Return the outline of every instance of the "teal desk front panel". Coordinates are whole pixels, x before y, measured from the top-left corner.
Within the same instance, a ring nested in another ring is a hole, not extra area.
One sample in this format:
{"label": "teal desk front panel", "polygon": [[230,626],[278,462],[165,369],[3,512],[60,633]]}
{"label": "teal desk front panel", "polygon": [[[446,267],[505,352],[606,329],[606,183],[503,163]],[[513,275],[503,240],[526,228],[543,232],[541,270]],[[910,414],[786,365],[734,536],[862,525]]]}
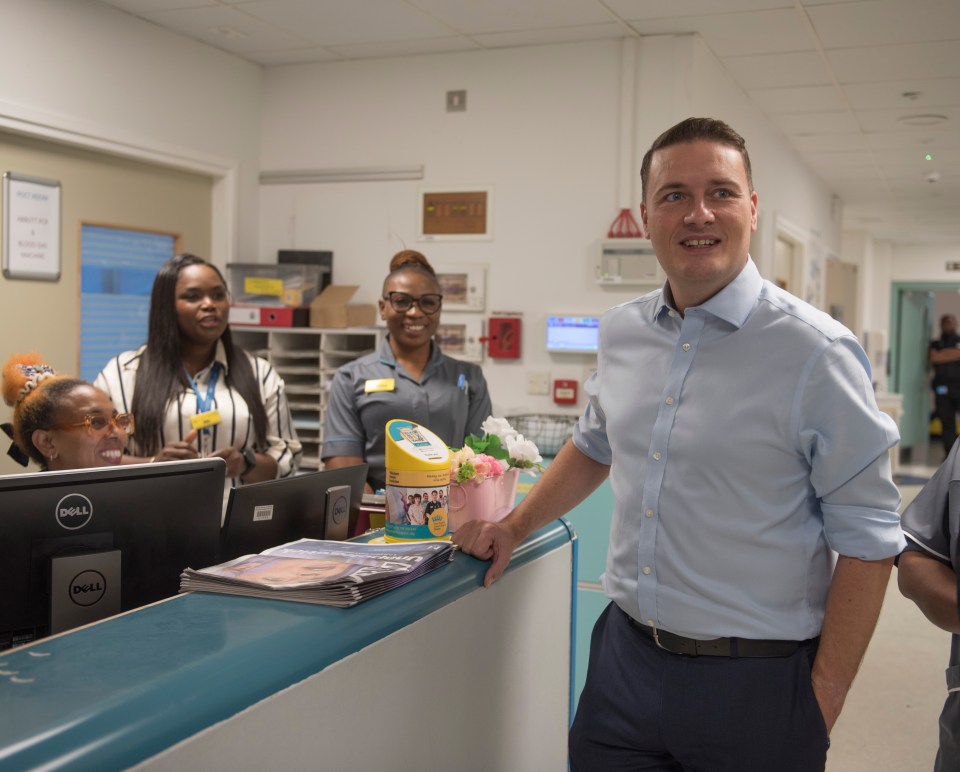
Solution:
{"label": "teal desk front panel", "polygon": [[[478,588],[489,564],[458,553],[451,564],[402,587],[349,609],[203,593],[184,595],[71,632],[0,654],[0,771],[41,768],[107,770],[128,768],[345,659],[400,630],[476,592],[493,592]],[[507,575],[571,544],[575,536],[562,519],[536,532],[518,548]]]}

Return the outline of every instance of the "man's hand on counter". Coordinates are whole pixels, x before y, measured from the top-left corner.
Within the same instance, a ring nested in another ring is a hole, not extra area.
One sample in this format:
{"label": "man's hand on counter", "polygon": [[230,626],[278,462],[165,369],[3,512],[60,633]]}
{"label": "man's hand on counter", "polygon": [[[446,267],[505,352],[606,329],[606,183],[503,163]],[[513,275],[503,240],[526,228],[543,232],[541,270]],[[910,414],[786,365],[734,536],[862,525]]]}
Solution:
{"label": "man's hand on counter", "polygon": [[479,559],[491,561],[491,565],[484,577],[484,587],[488,587],[500,578],[509,563],[514,550],[522,538],[505,521],[491,522],[480,520],[470,520],[463,524],[452,536],[452,541],[459,546],[462,551]]}

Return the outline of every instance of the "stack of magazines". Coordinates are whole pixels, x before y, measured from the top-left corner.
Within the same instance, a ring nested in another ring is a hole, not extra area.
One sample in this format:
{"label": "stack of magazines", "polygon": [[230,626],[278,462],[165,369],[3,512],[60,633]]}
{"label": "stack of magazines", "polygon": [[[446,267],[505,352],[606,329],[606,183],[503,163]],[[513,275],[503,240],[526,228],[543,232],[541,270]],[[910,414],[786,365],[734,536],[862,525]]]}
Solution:
{"label": "stack of magazines", "polygon": [[287,600],[343,607],[348,607],[409,582],[450,562],[456,547],[449,541],[438,541],[383,544],[302,539],[269,549],[257,555],[247,555],[222,564],[198,570],[187,568],[181,575],[180,592],[202,591]]}

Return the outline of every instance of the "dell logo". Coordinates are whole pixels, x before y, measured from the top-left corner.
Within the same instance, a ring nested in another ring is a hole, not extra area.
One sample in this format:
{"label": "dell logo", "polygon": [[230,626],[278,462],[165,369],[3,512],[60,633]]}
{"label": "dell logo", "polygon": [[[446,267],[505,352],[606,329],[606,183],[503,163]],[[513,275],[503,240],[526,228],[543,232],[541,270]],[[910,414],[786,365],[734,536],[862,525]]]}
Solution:
{"label": "dell logo", "polygon": [[60,526],[68,530],[76,530],[84,527],[90,522],[93,512],[93,505],[85,495],[73,493],[63,497],[56,506],[55,515]]}
{"label": "dell logo", "polygon": [[106,591],[106,579],[100,572],[93,570],[85,570],[75,576],[69,583],[69,593],[71,601],[77,605],[86,607],[94,605],[102,599]]}
{"label": "dell logo", "polygon": [[334,523],[339,524],[343,522],[348,512],[348,499],[345,497],[339,497],[334,501],[333,508],[333,513],[332,518]]}

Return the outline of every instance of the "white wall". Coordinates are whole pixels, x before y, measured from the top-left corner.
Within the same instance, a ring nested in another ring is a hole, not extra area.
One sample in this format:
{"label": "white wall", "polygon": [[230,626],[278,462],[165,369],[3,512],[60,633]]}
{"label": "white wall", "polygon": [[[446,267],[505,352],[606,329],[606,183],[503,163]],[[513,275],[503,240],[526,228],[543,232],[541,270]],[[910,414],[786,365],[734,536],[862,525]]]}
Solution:
{"label": "white wall", "polygon": [[[621,42],[609,41],[368,61],[271,68],[265,72],[261,162],[265,170],[425,165],[424,181],[266,186],[261,190],[261,252],[266,258],[280,248],[333,249],[335,281],[361,285],[357,300],[375,300],[391,254],[404,245],[422,249],[434,263],[477,262],[489,265],[487,310],[516,310],[525,313],[521,361],[486,360],[484,364],[496,412],[565,412],[546,397],[527,395],[526,372],[549,371],[551,378],[582,378],[591,360],[577,355],[549,355],[544,351],[545,317],[550,312],[600,312],[645,290],[601,288],[594,283],[595,252],[621,205],[621,173],[635,178],[632,208],[638,220],[640,159],[652,140],[667,127],[688,115],[708,115],[726,120],[748,139],[761,206],[758,262],[763,269],[773,244],[772,213],[780,213],[837,252],[839,227],[830,221],[830,194],[726,75],[698,37],[645,37],[637,44],[633,145],[621,159]],[[494,188],[494,239],[487,242],[416,242],[417,190],[419,186],[490,185]],[[445,113],[445,92],[467,89],[467,112]]]}
{"label": "white wall", "polygon": [[220,178],[215,190],[213,256],[220,264],[228,260],[257,259],[258,225],[257,206],[261,69],[212,48],[171,33],[98,3],[69,0],[3,0],[2,23],[5,66],[0,67],[0,126],[200,172]]}

